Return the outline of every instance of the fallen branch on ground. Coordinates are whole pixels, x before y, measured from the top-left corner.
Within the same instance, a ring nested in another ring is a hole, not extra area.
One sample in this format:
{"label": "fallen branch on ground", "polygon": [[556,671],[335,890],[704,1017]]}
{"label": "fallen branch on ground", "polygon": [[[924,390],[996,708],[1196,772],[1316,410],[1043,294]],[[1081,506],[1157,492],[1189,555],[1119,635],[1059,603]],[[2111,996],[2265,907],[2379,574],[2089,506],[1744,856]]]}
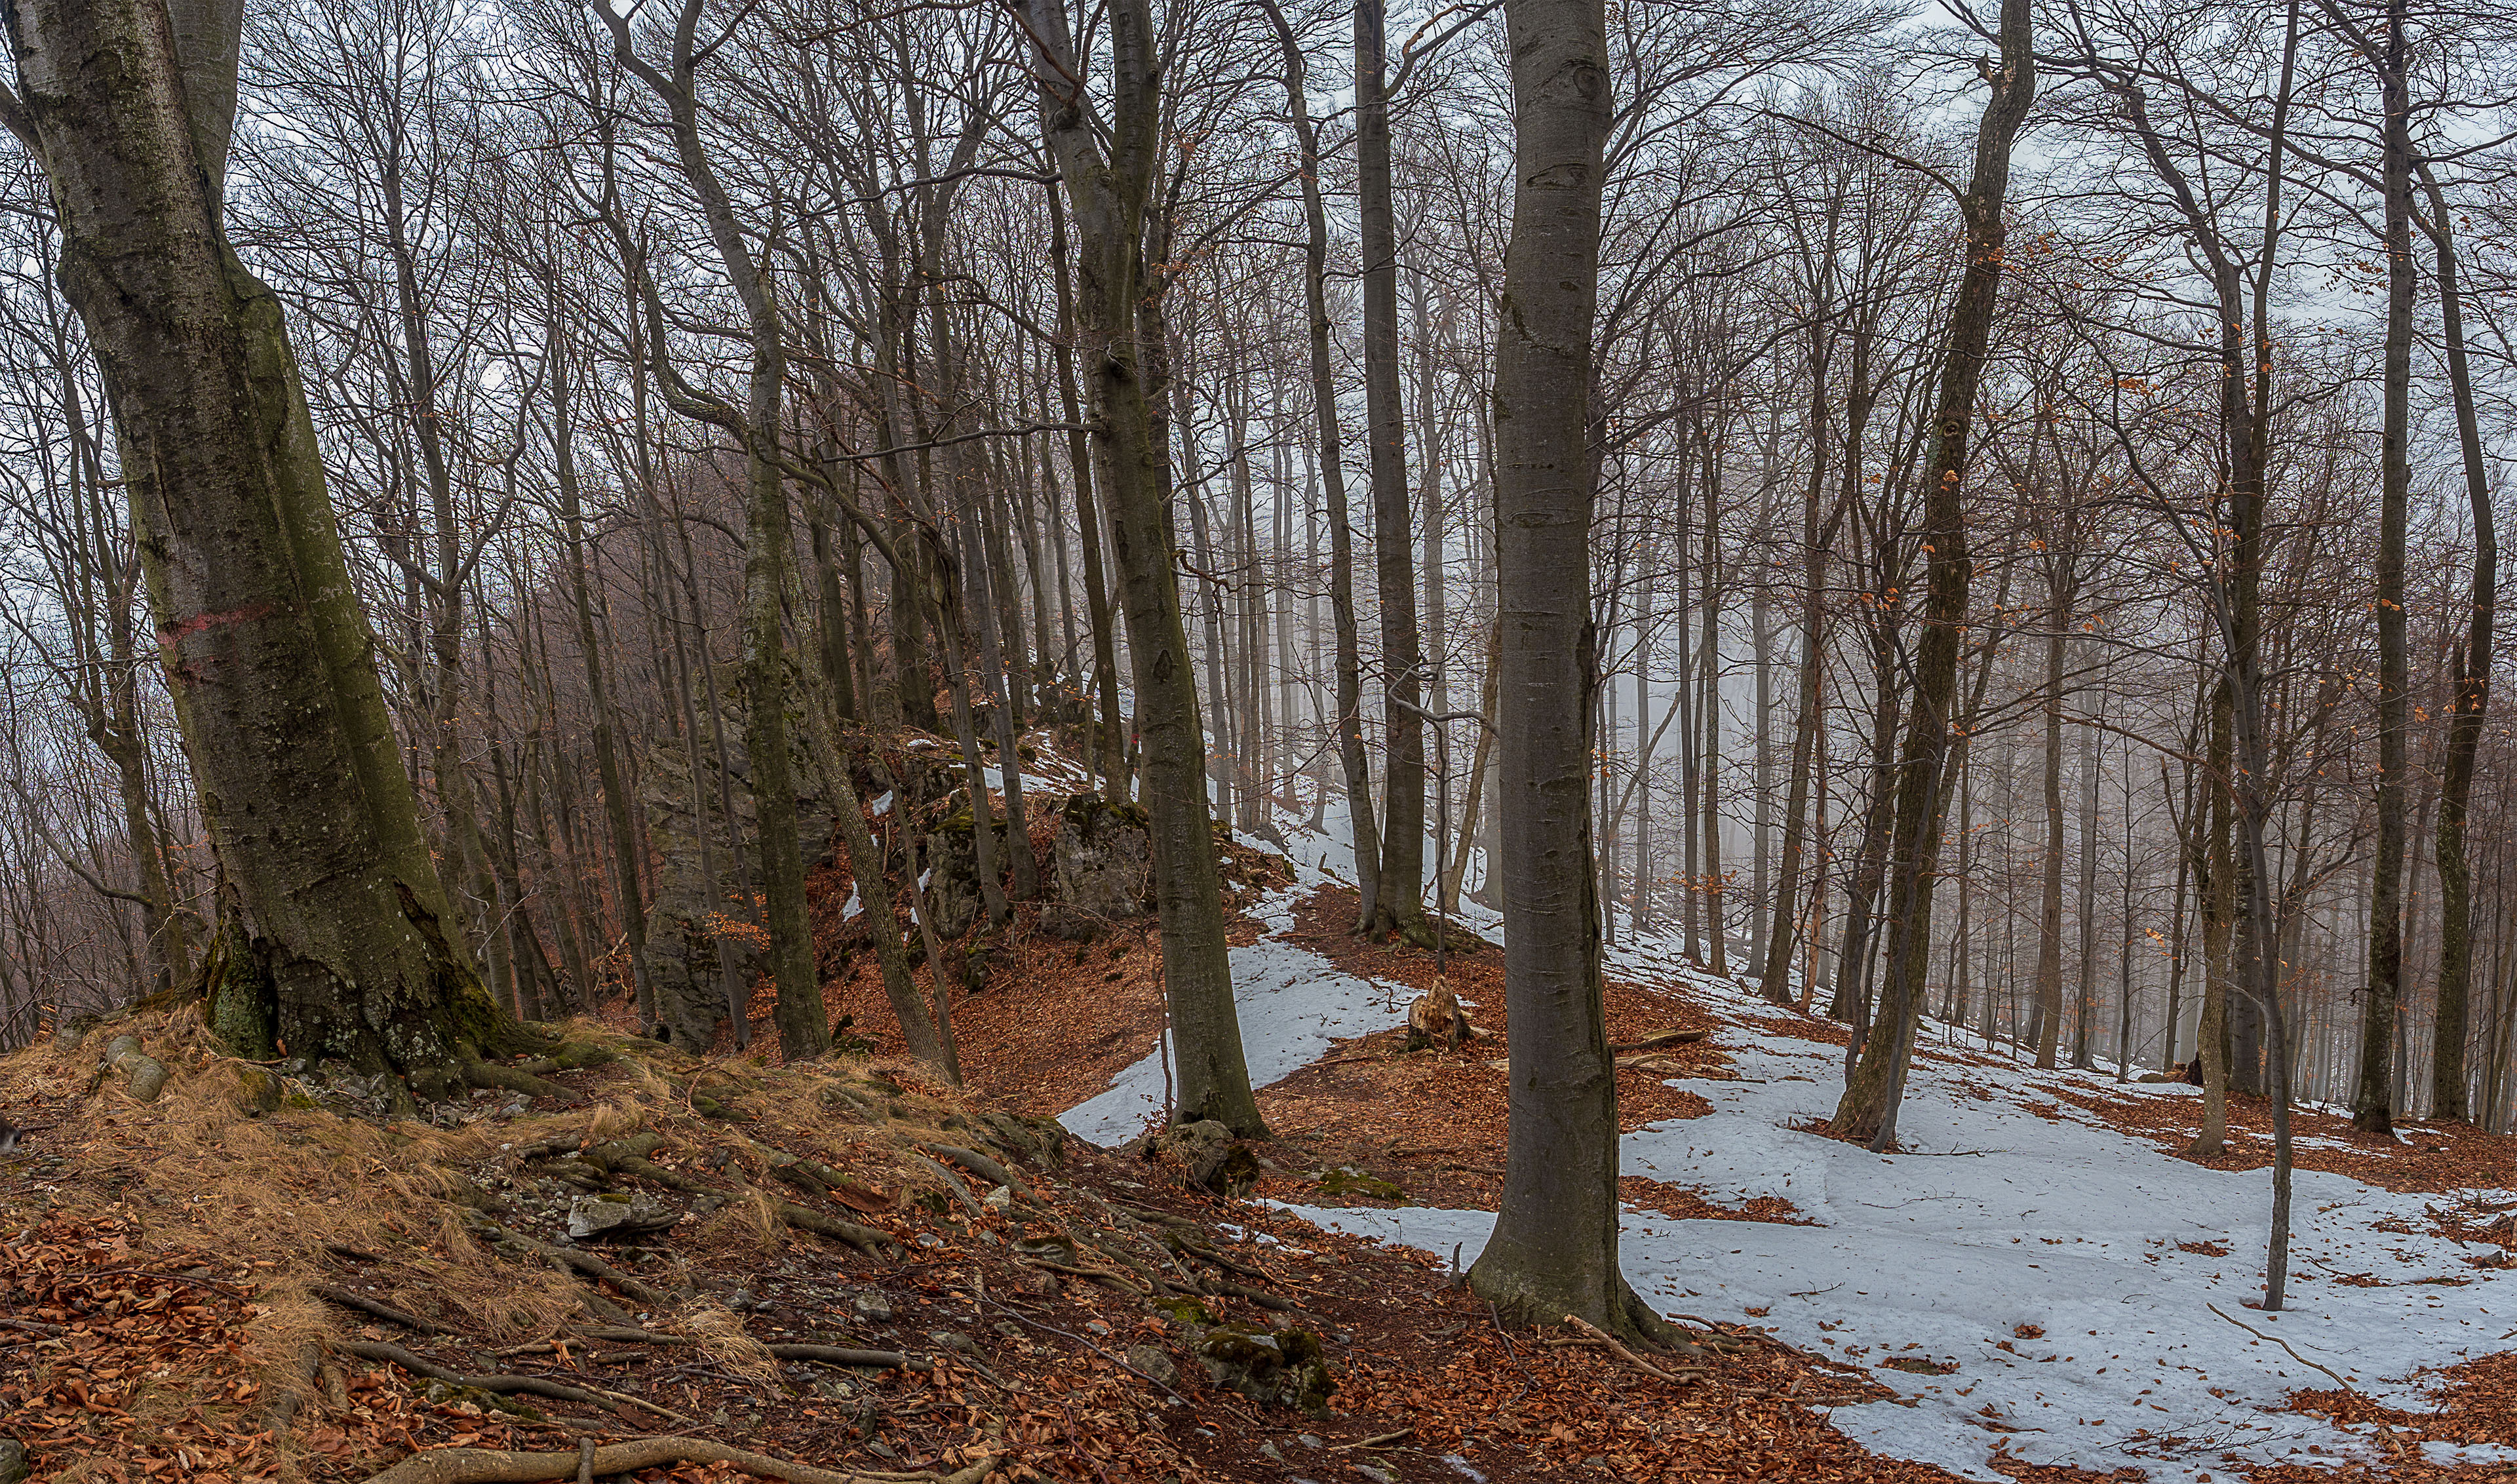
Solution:
{"label": "fallen branch on ground", "polygon": [[564,1453],[532,1454],[466,1448],[418,1453],[370,1477],[364,1484],[533,1484],[586,1475],[601,1477],[682,1463],[724,1463],[754,1477],[799,1484],[979,1484],[997,1465],[993,1455],[956,1473],[852,1473],[790,1463],[706,1439],[667,1436],[642,1438],[596,1448],[588,1455],[581,1449]]}
{"label": "fallen branch on ground", "polygon": [[2307,1358],[2278,1336],[2267,1334],[2233,1318],[2206,1301],[2206,1308],[2223,1319],[2248,1333],[2275,1343],[2300,1362],[2335,1380],[2344,1390],[2359,1394],[2349,1381],[2329,1369]]}

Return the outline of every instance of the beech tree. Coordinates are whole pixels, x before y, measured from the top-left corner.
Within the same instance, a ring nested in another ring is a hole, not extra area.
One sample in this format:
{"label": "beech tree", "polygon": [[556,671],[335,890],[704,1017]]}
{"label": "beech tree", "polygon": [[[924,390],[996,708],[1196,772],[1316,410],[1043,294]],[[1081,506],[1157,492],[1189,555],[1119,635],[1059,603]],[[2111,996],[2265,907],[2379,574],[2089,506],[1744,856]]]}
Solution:
{"label": "beech tree", "polygon": [[1472,1288],[1526,1324],[1577,1318],[1621,1335],[1666,1336],[1669,1325],[1627,1285],[1618,1261],[1616,1093],[1602,1009],[1600,912],[1593,846],[1589,764],[1600,664],[1592,609],[1591,534],[1596,488],[1588,410],[1599,276],[1602,152],[1612,100],[1600,0],[1507,0],[1514,106],[1514,193],[1493,390],[1499,729],[1496,809],[1514,851],[1502,865],[1509,1057],[1510,1151],[1496,1227],[1469,1276]]}
{"label": "beech tree", "polygon": [[279,301],[228,245],[219,196],[235,111],[242,0],[20,0],[4,10],[20,85],[0,115],[42,162],[63,230],[61,280],[85,323],[116,413],[128,497],[140,530],[149,605],[222,879],[207,970],[212,1024],[240,1053],[388,1074],[403,1095],[442,1095],[469,1064],[513,1044],[519,1033],[485,993],[431,859],[373,664],[374,638],[351,584]]}

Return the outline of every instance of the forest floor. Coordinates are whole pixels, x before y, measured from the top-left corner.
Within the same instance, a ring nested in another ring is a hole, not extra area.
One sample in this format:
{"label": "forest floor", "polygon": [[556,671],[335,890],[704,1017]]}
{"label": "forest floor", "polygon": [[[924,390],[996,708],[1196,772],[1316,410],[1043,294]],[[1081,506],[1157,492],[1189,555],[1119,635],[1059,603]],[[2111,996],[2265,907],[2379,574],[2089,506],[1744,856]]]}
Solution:
{"label": "forest floor", "polygon": [[[540,1096],[499,1090],[400,1120],[343,1090],[289,1085],[274,1110],[254,1069],[221,1056],[187,1011],[123,1024],[174,1072],[161,1100],[137,1103],[96,1065],[101,1036],[0,1057],[0,1111],[38,1131],[0,1166],[0,1425],[45,1481],[288,1480],[442,1484],[495,1477],[905,1481],[2402,1481],[2517,1479],[2517,1316],[2508,1141],[2430,1126],[2386,1143],[2302,1117],[2290,1300],[2278,1317],[2258,1311],[2269,1188],[2252,1142],[2263,1109],[2236,1104],[2237,1153],[2208,1163],[2180,1156],[2200,1109],[2195,1089],[2026,1067],[1959,1043],[1924,1047],[1893,1157],[1828,1138],[1844,1028],[1757,998],[1648,935],[1611,950],[1607,1004],[1625,1138],[1624,1262],[1638,1290],[1725,1347],[1705,1358],[1633,1357],[1566,1328],[1507,1334],[1454,1277],[1485,1239],[1507,1151],[1500,954],[1475,949],[1444,965],[1479,1034],[1456,1050],[1404,1051],[1407,1004],[1434,979],[1430,954],[1357,940],[1337,840],[1289,821],[1290,861],[1243,842],[1228,847],[1236,987],[1251,1068],[1271,1131],[1251,1196],[1227,1203],[1123,1148],[1164,1111],[1158,951],[1149,926],[1080,946],[1036,933],[1028,910],[990,945],[987,987],[955,1005],[967,1092],[935,1086],[899,1056],[870,961],[845,952],[844,877],[817,882],[832,1013],[850,1016],[866,1053],[788,1068],[770,1051],[694,1057],[581,1022]],[[627,1238],[568,1237],[571,1217],[631,1213]],[[1317,1344],[1333,1386],[1267,1359]]]}
{"label": "forest floor", "polygon": [[[1876,1157],[1827,1137],[1847,1039],[1842,1024],[1767,1002],[1689,962],[1669,938],[1630,935],[1609,953],[1607,1020],[1618,1056],[1627,1272],[1666,1312],[1769,1336],[1886,1392],[1830,1398],[1811,1412],[1888,1470],[1900,1459],[1959,1477],[2063,1479],[2517,1478],[2516,1292],[2497,1293],[2517,1244],[2517,1141],[2441,1124],[2374,1140],[2313,1109],[2296,1116],[2297,1185],[2286,1303],[2277,1316],[2260,1312],[2270,1199],[2268,1104],[2232,1100],[2229,1154],[2203,1159],[2184,1153],[2201,1119],[2198,1089],[2073,1069],[2039,1072],[1932,1022],[1895,1156]],[[1280,1210],[1449,1263],[1473,1261],[1501,1189],[1506,1133],[1500,954],[1453,954],[1446,974],[1482,1035],[1456,1051],[1404,1051],[1406,1006],[1436,972],[1424,950],[1356,939],[1335,813],[1321,833],[1284,817],[1297,880],[1245,897],[1234,960],[1244,1035],[1275,1145],[1255,1194]],[[1098,1144],[1121,1144],[1158,1117],[1166,1099],[1155,1036],[1138,1021],[1135,1036],[1060,1040],[1055,1082],[1025,1102]],[[1151,960],[1119,974],[1062,945],[1014,956],[1005,1004],[965,1025],[963,1044],[1109,1017],[1108,994],[1121,986],[1159,1015]],[[1703,1039],[1646,1048],[1635,1044],[1675,1030]],[[1493,917],[1468,909],[1466,926],[1495,938]],[[1756,1477],[1822,1477],[1770,1464]],[[868,976],[851,1003],[879,1007]]]}

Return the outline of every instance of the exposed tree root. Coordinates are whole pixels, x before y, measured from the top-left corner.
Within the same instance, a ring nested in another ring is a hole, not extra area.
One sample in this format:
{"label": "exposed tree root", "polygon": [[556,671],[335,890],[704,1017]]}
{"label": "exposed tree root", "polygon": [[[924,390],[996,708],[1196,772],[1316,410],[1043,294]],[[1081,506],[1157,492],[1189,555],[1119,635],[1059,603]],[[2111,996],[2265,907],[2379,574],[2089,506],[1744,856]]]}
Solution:
{"label": "exposed tree root", "polygon": [[[711,1196],[729,1201],[751,1188],[746,1185],[731,1193],[654,1163],[648,1156],[661,1146],[661,1139],[653,1133],[597,1145],[583,1152],[586,1161],[615,1174],[635,1176],[692,1195]],[[869,1256],[882,1256],[886,1249],[897,1249],[899,1243],[883,1231],[829,1216],[782,1199],[765,1197],[773,1211],[790,1226],[844,1241]]]}
{"label": "exposed tree root", "polygon": [[931,1154],[1005,1188],[1026,1201],[1034,1199],[1030,1188],[1006,1166],[990,1156],[960,1147],[937,1144],[926,1146]]}
{"label": "exposed tree root", "polygon": [[309,1285],[306,1290],[312,1296],[331,1304],[381,1319],[420,1334],[447,1333],[443,1327],[395,1307],[335,1287],[323,1285]]}
{"label": "exposed tree root", "polygon": [[583,1101],[573,1089],[519,1067],[471,1059],[463,1063],[460,1069],[463,1081],[468,1086],[511,1091],[533,1096],[547,1097],[565,1104]]}
{"label": "exposed tree root", "polygon": [[774,1359],[808,1361],[849,1367],[891,1369],[923,1372],[932,1370],[931,1362],[911,1359],[897,1352],[804,1343],[772,1343],[765,1347]]}
{"label": "exposed tree root", "polygon": [[1684,1383],[1685,1378],[1705,1374],[1705,1367],[1687,1367],[1672,1372],[1652,1365],[1606,1332],[1575,1315],[1567,1314],[1565,1320],[1623,1360],[1653,1377],[1674,1383]]}
{"label": "exposed tree root", "polygon": [[794,1484],[978,1484],[997,1466],[994,1455],[953,1474],[845,1472],[783,1461],[706,1439],[669,1436],[637,1439],[594,1448],[589,1458],[583,1451],[533,1454],[467,1448],[419,1453],[370,1477],[364,1484],[531,1484],[577,1477],[627,1474],[648,1468],[682,1463],[725,1463],[750,1476]]}
{"label": "exposed tree root", "polygon": [[571,1385],[541,1377],[519,1375],[468,1376],[425,1359],[398,1346],[375,1341],[336,1341],[338,1349],[364,1359],[388,1362],[423,1378],[494,1394],[533,1394],[551,1399],[595,1406],[625,1405],[654,1414],[683,1426],[691,1420],[669,1410],[625,1393]]}
{"label": "exposed tree root", "polygon": [[626,1297],[657,1308],[670,1307],[674,1301],[669,1293],[622,1272],[582,1250],[557,1247],[515,1232],[482,1218],[477,1224],[482,1234],[498,1243],[511,1245],[585,1276],[610,1284]]}

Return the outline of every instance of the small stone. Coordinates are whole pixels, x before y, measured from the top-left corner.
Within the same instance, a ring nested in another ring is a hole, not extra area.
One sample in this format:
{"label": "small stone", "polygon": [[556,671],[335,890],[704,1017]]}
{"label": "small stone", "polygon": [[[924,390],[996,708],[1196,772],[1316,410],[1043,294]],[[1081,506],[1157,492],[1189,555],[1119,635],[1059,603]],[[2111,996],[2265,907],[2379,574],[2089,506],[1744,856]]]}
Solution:
{"label": "small stone", "polygon": [[729,1308],[738,1311],[753,1308],[757,1302],[755,1295],[748,1289],[737,1289],[728,1300]]}
{"label": "small stone", "polygon": [[1177,1378],[1177,1366],[1166,1349],[1150,1343],[1139,1343],[1130,1347],[1126,1354],[1128,1364],[1140,1374],[1166,1386],[1172,1385]]}
{"label": "small stone", "polygon": [[896,1460],[899,1456],[896,1450],[886,1443],[875,1440],[867,1445],[867,1451],[888,1460]]}
{"label": "small stone", "polygon": [[1088,1322],[1085,1327],[1092,1333],[1105,1336],[1111,1333],[1111,1327],[1105,1322],[1096,1319]]}
{"label": "small stone", "polygon": [[0,1438],[0,1484],[20,1484],[31,1476],[31,1464],[24,1445],[14,1439]]}
{"label": "small stone", "polygon": [[978,1346],[967,1335],[950,1331],[929,1332],[929,1337],[939,1348],[964,1352],[975,1352]]}
{"label": "small stone", "polygon": [[998,1333],[1008,1337],[1022,1337],[1024,1334],[1022,1327],[1009,1320],[999,1320],[994,1327]]}
{"label": "small stone", "polygon": [[873,1323],[890,1323],[894,1317],[893,1307],[883,1294],[872,1292],[856,1295],[851,1306],[860,1318]]}
{"label": "small stone", "polygon": [[1306,1434],[1300,1434],[1298,1440],[1305,1446],[1314,1449],[1324,1446],[1322,1439],[1316,1435]]}
{"label": "small stone", "polygon": [[607,1194],[576,1197],[570,1205],[568,1216],[568,1236],[580,1241],[595,1239],[617,1240],[639,1237],[670,1226],[677,1217],[654,1197],[643,1192],[631,1197]]}

